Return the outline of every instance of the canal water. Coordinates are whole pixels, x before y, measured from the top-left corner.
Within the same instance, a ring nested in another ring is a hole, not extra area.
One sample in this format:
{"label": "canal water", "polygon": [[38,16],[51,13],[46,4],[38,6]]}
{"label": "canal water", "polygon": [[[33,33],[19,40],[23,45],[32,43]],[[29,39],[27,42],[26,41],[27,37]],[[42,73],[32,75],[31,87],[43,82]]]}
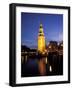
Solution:
{"label": "canal water", "polygon": [[63,55],[60,55],[50,54],[46,57],[38,58],[29,58],[28,56],[24,56],[21,62],[21,77],[27,77],[40,76],[48,76],[59,75],[63,75]]}

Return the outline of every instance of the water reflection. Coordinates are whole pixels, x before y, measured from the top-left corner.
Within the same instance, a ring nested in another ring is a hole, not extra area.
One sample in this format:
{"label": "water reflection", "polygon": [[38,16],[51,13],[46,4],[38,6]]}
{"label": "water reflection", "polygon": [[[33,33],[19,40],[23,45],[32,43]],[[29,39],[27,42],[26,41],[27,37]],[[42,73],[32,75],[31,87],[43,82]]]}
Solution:
{"label": "water reflection", "polygon": [[43,76],[56,75],[62,75],[63,73],[63,56],[62,55],[58,55],[50,54],[46,57],[38,58],[30,58],[28,55],[24,56],[21,57],[21,76],[24,77],[37,76]]}
{"label": "water reflection", "polygon": [[52,66],[49,66],[49,71],[52,72]]}
{"label": "water reflection", "polygon": [[40,58],[42,59],[38,60],[38,67],[40,75],[46,75],[46,58]]}

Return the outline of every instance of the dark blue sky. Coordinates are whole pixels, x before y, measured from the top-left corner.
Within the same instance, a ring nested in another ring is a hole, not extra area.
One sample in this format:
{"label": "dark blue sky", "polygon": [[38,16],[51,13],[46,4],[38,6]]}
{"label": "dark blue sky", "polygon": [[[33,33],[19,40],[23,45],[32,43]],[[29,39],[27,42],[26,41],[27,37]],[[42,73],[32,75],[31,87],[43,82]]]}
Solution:
{"label": "dark blue sky", "polygon": [[63,37],[63,15],[61,14],[46,14],[32,13],[26,13],[22,12],[21,15],[21,43],[22,45],[26,45],[30,47],[35,46],[37,46],[37,39],[39,30],[40,22],[42,23],[43,27],[46,40],[46,44],[49,43],[47,42],[51,40],[56,41],[61,41]]}

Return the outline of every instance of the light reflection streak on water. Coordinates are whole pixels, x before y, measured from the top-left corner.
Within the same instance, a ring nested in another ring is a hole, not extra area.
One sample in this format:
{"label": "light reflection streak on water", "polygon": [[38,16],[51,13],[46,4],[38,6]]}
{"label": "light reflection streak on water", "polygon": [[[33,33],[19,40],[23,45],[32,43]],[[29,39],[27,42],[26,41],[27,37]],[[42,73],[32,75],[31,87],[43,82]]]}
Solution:
{"label": "light reflection streak on water", "polygon": [[49,67],[50,72],[52,72],[52,66]]}
{"label": "light reflection streak on water", "polygon": [[38,63],[38,67],[40,75],[46,75],[46,69],[45,58],[43,58],[39,60]]}

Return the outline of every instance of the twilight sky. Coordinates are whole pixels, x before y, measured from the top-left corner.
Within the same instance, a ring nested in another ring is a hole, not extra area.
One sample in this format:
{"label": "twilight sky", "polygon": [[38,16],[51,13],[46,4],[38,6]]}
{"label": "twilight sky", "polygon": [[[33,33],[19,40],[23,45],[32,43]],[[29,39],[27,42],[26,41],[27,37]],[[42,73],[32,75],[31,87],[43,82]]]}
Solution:
{"label": "twilight sky", "polygon": [[42,23],[45,37],[46,43],[47,45],[48,41],[52,41],[50,40],[55,41],[59,41],[63,40],[63,15],[61,14],[46,14],[32,13],[26,13],[22,12],[21,15],[21,44],[24,45],[29,46],[27,47],[37,46],[37,39],[39,30],[40,22]]}

